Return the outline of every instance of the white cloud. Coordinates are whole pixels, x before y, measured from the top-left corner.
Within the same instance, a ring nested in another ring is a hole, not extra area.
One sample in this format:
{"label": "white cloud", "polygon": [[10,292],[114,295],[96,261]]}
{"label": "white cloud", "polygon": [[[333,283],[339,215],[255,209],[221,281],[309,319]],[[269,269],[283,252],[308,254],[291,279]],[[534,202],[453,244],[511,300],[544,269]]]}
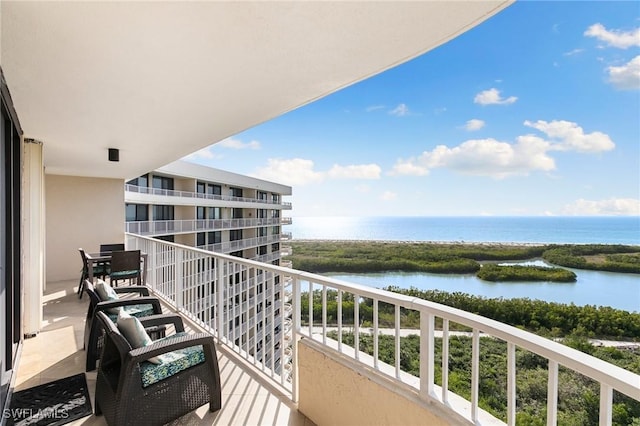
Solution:
{"label": "white cloud", "polygon": [[341,178],[346,179],[380,179],[381,167],[376,164],[339,166],[336,163],[327,173],[327,177],[337,179]]}
{"label": "white cloud", "polygon": [[640,28],[635,28],[637,29],[629,31],[613,30],[607,30],[601,23],[597,23],[590,26],[583,34],[588,37],[593,37],[605,43],[609,46],[624,49],[634,46],[640,46]]}
{"label": "white cloud", "polygon": [[615,198],[595,201],[591,200],[579,199],[571,204],[565,206],[562,214],[569,215],[581,216],[599,215],[622,216],[640,216],[640,199],[626,198],[627,199]]}
{"label": "white cloud", "polygon": [[302,185],[321,182],[324,174],[314,171],[314,161],[298,158],[292,159],[268,159],[268,165],[258,169],[253,176],[266,180],[284,183],[288,185]]}
{"label": "white cloud", "polygon": [[608,151],[616,147],[609,136],[601,132],[584,133],[583,129],[575,123],[561,120],[548,122],[539,120],[535,122],[525,121],[525,125],[539,130],[545,134],[549,140],[535,135],[523,135],[517,137],[515,143],[499,141],[491,138],[468,140],[457,146],[451,148],[444,145],[437,146],[431,151],[425,151],[417,157],[397,160],[389,175],[403,175],[424,176],[429,174],[431,170],[438,168],[446,168],[463,174],[494,177],[499,179],[511,176],[526,175],[536,171],[548,172],[556,169],[555,161],[549,154],[554,151],[574,151],[585,153]]}
{"label": "white cloud", "polygon": [[240,150],[241,149],[249,149],[256,150],[261,148],[261,145],[259,141],[242,142],[241,140],[231,138],[227,138],[215,144],[217,146],[227,148]]}
{"label": "white cloud", "polygon": [[617,88],[623,90],[635,90],[640,89],[640,56],[637,56],[626,64],[621,66],[611,66],[606,69],[609,75],[609,82],[613,84]]}
{"label": "white cloud", "polygon": [[464,174],[495,177],[499,179],[515,175],[526,175],[535,170],[547,171],[555,169],[555,163],[553,159],[546,155],[548,148],[548,142],[533,136],[521,136],[515,145],[493,139],[469,140],[456,147],[452,148],[442,145],[437,146],[434,150],[423,152],[420,156],[406,160],[399,160],[394,167],[391,174],[427,175],[430,170],[437,168],[447,168]]}
{"label": "white cloud", "polygon": [[507,98],[502,98],[499,90],[495,88],[490,89],[486,90],[479,93],[474,97],[474,103],[485,105],[491,105],[495,104],[500,105],[507,105],[516,102],[518,98],[514,96],[511,96]]}
{"label": "white cloud", "polygon": [[281,182],[288,185],[302,185],[321,182],[327,179],[366,179],[371,180],[380,178],[381,170],[380,166],[375,164],[342,166],[337,164],[327,171],[316,171],[314,162],[307,159],[296,158],[292,159],[269,159],[267,166],[257,169],[252,176],[263,179],[277,182]]}
{"label": "white cloud", "polygon": [[398,194],[391,191],[386,191],[382,193],[379,198],[384,201],[392,201],[396,199]]}
{"label": "white cloud", "polygon": [[470,119],[465,125],[465,129],[469,131],[474,131],[482,129],[485,125],[485,121],[478,119]]}
{"label": "white cloud", "polygon": [[384,105],[373,105],[366,108],[366,112],[370,112],[383,109],[385,108]]}
{"label": "white cloud", "polygon": [[526,120],[523,125],[534,128],[544,133],[552,140],[550,150],[567,151],[590,152],[597,152],[608,151],[614,149],[615,145],[608,135],[597,131],[591,133],[585,134],[583,129],[575,123],[562,120],[556,120],[549,122],[541,120],[534,122]]}
{"label": "white cloud", "polygon": [[403,103],[402,103],[392,110],[389,111],[389,114],[400,117],[405,116],[409,114],[409,109],[407,105]]}
{"label": "white cloud", "polygon": [[213,146],[209,146],[188,155],[182,158],[184,160],[197,160],[199,159],[212,160],[225,158],[221,155],[216,153],[212,151]]}
{"label": "white cloud", "polygon": [[562,54],[565,56],[573,56],[581,53],[585,51],[586,50],[581,48],[577,48]]}

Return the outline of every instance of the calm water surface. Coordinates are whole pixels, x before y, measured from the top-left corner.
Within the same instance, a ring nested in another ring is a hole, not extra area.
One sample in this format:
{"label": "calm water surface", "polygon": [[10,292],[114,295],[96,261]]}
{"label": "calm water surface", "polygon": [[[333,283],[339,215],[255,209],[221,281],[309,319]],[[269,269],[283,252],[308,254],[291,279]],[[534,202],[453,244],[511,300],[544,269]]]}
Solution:
{"label": "calm water surface", "polygon": [[526,298],[543,300],[548,302],[571,303],[578,305],[608,306],[633,312],[640,312],[640,277],[635,274],[624,274],[594,271],[573,270],[577,275],[577,283],[534,282],[496,283],[482,281],[474,275],[454,275],[392,272],[365,274],[324,274],[337,279],[378,288],[392,285],[404,288],[414,287],[424,290],[441,290],[449,292],[461,292],[491,298]]}

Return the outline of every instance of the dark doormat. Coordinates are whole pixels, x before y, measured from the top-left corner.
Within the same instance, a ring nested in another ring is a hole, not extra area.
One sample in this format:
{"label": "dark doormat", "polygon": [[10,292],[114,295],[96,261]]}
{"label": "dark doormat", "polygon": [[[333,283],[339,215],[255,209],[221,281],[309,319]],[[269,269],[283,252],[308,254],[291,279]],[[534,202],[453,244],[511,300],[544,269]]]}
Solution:
{"label": "dark doormat", "polygon": [[7,425],[24,426],[28,425],[47,426],[54,426],[63,425],[75,420],[92,414],[92,410],[85,373],[72,376],[17,392],[12,395]]}

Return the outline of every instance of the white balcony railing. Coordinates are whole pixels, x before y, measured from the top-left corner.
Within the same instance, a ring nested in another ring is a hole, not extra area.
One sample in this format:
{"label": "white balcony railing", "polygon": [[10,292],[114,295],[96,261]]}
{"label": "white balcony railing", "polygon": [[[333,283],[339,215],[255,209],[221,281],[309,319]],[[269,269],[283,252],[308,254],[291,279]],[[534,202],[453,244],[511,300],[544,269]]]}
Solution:
{"label": "white balcony railing", "polygon": [[[360,374],[395,384],[394,389],[411,389],[421,399],[472,424],[483,424],[484,412],[479,406],[480,333],[507,343],[507,425],[514,425],[516,416],[516,349],[524,349],[548,360],[548,380],[546,401],[547,424],[555,425],[558,413],[559,365],[590,378],[600,385],[599,425],[611,425],[614,391],[640,401],[640,376],[606,362],[553,341],[484,317],[424,300],[303,272],[128,234],[126,243],[128,249],[141,249],[149,254],[148,272],[150,286],[177,309],[216,336],[219,343],[228,346],[286,391],[293,401],[297,401],[297,338],[304,337],[326,353],[333,353],[363,367],[358,369]],[[449,366],[449,336],[450,322],[467,327],[472,338],[470,366],[464,367],[471,371],[470,398],[460,407],[458,403],[463,398],[448,390]],[[420,362],[419,377],[410,376],[400,369],[400,311],[418,311],[420,320]],[[395,365],[384,364],[378,357],[380,328],[377,324],[380,304],[395,311]],[[361,328],[360,303],[354,303],[352,316],[342,312],[342,300],[369,301],[373,309],[372,330]],[[434,355],[436,318],[441,325],[443,359],[436,361]],[[352,347],[329,337],[329,329],[335,329],[340,337],[349,330],[353,333],[354,343]],[[373,337],[373,357],[360,351],[360,337],[366,333]],[[327,302],[334,302],[338,310],[336,324],[328,324]],[[308,298],[308,322],[303,327],[301,313],[302,297]],[[436,386],[435,363],[442,362],[442,386]],[[281,365],[274,362],[276,353],[290,354],[290,361]],[[243,317],[253,318],[242,328],[228,322]],[[253,358],[258,349],[248,345],[260,345],[263,362]],[[331,289],[337,300],[331,300],[327,295]],[[286,317],[290,309],[292,313],[291,323]],[[313,313],[321,312],[318,319]],[[252,299],[256,303],[243,303]]]}
{"label": "white balcony railing", "polygon": [[133,233],[141,235],[151,236],[211,231],[252,228],[283,225],[286,218],[242,218],[240,219],[207,219],[173,220],[137,221],[125,222],[125,232]]}
{"label": "white balcony railing", "polygon": [[281,206],[289,210],[293,205],[289,202],[282,202],[267,198],[267,199],[243,197],[237,197],[228,195],[199,193],[195,192],[172,190],[137,186],[135,185],[125,184],[125,191],[133,193],[172,197],[207,200],[230,201],[237,202],[254,203]]}

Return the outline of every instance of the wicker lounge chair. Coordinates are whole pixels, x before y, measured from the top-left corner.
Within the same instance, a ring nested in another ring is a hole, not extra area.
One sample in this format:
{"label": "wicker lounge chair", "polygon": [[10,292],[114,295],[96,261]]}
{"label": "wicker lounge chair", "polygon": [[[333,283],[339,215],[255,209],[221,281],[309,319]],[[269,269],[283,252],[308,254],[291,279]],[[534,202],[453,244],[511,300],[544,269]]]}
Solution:
{"label": "wicker lounge chair", "polygon": [[[97,312],[96,316],[106,330],[105,343],[96,380],[95,415],[103,415],[110,426],[133,425],[161,425],[178,418],[207,403],[211,412],[221,409],[221,392],[219,370],[213,337],[208,334],[186,334],[180,316],[174,314],[152,316],[139,319],[143,327],[158,326],[169,323],[173,324],[177,333],[153,342],[149,345],[134,350],[115,324],[102,312]],[[150,357],[168,357],[162,364],[158,365],[149,362]]]}
{"label": "wicker lounge chair", "polygon": [[[113,322],[118,314],[113,310],[122,307],[133,316],[139,317],[162,314],[160,303],[158,299],[154,297],[150,297],[148,288],[143,286],[133,286],[117,288],[112,289],[119,294],[134,293],[141,297],[136,297],[107,301],[102,300],[92,283],[87,280],[84,283],[85,291],[89,297],[90,301],[86,317],[84,339],[84,348],[86,351],[86,371],[93,371],[96,367],[96,362],[100,357],[103,342],[102,341],[103,329],[100,322],[95,320],[95,316],[97,312],[104,312]],[[151,329],[148,331],[156,337],[162,337],[165,329],[161,327],[156,329]]]}

